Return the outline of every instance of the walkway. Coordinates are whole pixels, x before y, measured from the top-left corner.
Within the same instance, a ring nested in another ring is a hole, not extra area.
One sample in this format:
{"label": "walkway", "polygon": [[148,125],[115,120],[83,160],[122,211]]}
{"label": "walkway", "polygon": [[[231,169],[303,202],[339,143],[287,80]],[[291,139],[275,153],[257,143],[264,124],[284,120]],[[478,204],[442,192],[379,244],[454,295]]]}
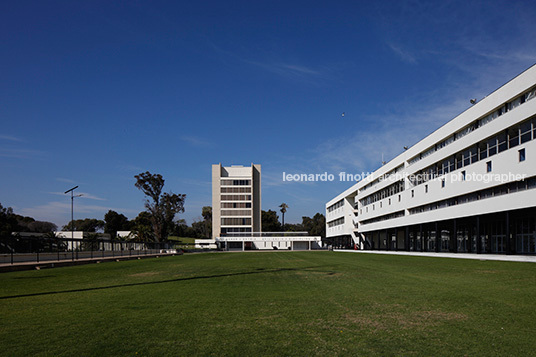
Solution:
{"label": "walkway", "polygon": [[171,256],[180,255],[183,253],[171,253],[164,252],[160,253],[138,255],[112,256],[88,258],[84,258],[73,260],[68,259],[58,260],[49,260],[38,262],[34,261],[22,262],[16,262],[13,264],[0,264],[0,273],[4,272],[26,270],[31,270],[45,268],[52,268],[57,267],[78,265],[94,263],[128,260],[150,258],[156,258],[166,256]]}
{"label": "walkway", "polygon": [[500,261],[527,262],[536,263],[536,256],[526,255],[510,255],[488,254],[453,253],[418,252],[396,251],[382,251],[360,250],[353,250],[333,249],[337,252],[357,253],[380,254],[396,255],[417,256],[421,256],[441,258],[448,258],[471,259],[484,261],[489,260]]}

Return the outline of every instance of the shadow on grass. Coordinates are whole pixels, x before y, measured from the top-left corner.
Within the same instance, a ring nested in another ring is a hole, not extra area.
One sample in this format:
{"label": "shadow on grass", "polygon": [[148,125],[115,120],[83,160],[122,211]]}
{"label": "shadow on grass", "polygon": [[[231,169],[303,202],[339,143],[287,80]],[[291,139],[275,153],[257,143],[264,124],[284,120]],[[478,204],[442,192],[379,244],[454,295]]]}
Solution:
{"label": "shadow on grass", "polygon": [[[292,268],[265,269],[261,268],[254,271],[223,274],[197,276],[156,281],[122,284],[98,287],[76,289],[57,291],[53,291],[36,293],[5,296],[1,296],[0,299],[1,300],[50,295],[81,292],[102,290],[126,287],[137,286],[160,284],[184,281],[204,279],[210,279],[235,276],[258,274],[273,273],[289,271],[306,271],[311,272],[310,268],[319,268],[322,266],[313,266],[315,267]],[[330,273],[330,271],[325,271],[326,275]]]}

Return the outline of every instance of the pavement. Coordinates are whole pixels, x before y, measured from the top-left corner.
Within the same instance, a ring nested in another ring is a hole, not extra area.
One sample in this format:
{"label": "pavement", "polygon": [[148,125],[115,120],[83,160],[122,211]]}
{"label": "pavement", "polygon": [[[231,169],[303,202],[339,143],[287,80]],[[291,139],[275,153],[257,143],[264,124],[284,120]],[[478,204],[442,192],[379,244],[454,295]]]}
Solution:
{"label": "pavement", "polygon": [[528,255],[512,255],[490,254],[453,253],[419,252],[395,251],[382,251],[360,250],[354,250],[334,249],[334,251],[339,252],[363,254],[379,254],[394,255],[417,256],[421,256],[441,258],[448,258],[469,259],[485,261],[487,260],[496,261],[527,262],[536,263],[536,256]]}
{"label": "pavement", "polygon": [[34,261],[22,262],[16,262],[13,264],[0,264],[0,273],[5,272],[25,270],[37,270],[45,268],[51,268],[65,266],[81,265],[86,264],[116,261],[130,260],[134,259],[157,258],[167,256],[181,255],[183,253],[169,253],[164,252],[152,254],[134,255],[98,257],[90,258],[85,258],[73,260],[68,259],[56,260],[49,260],[38,262]]}

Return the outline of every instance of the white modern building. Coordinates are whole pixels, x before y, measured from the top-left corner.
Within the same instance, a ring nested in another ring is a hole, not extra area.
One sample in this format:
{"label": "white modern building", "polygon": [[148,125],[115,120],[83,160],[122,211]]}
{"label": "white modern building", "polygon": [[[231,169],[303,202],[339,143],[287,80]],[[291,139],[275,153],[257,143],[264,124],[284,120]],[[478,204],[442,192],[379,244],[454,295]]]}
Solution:
{"label": "white modern building", "polygon": [[375,171],[367,178],[357,183],[331,200],[326,205],[326,235],[333,245],[358,249],[519,254],[536,254],[536,99],[536,64],[476,103],[468,109]]}
{"label": "white modern building", "polygon": [[261,165],[252,164],[247,167],[239,165],[235,165],[228,167],[224,167],[220,164],[212,165],[212,239],[232,233],[248,233],[261,231]]}

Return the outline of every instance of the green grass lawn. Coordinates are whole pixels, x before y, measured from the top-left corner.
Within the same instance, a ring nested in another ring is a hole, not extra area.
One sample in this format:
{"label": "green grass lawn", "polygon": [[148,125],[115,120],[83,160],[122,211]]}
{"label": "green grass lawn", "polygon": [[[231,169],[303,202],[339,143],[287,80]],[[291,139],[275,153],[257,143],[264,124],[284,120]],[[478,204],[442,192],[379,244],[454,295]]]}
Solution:
{"label": "green grass lawn", "polygon": [[532,355],[536,353],[536,264],[327,252],[254,252],[250,253],[209,253],[0,274],[0,356],[27,355],[119,355],[123,356],[150,355],[383,355]]}

